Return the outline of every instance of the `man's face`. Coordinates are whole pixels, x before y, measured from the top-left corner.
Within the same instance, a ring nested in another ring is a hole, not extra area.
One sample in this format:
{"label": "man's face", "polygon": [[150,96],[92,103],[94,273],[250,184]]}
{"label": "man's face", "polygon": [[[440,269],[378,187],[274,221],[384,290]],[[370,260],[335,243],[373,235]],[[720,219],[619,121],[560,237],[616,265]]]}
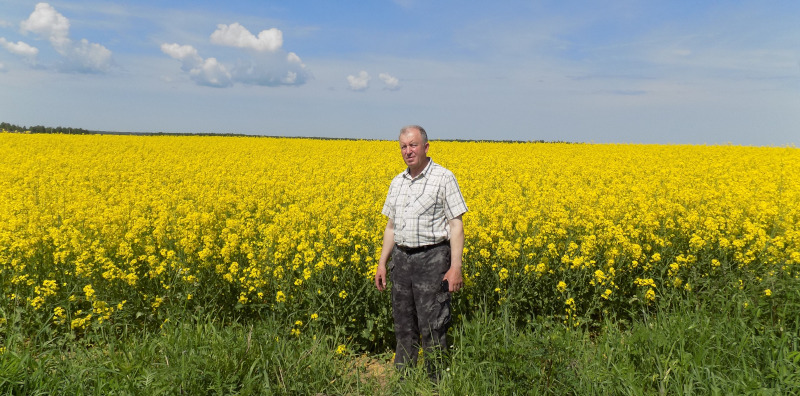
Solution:
{"label": "man's face", "polygon": [[427,142],[424,143],[419,131],[415,129],[409,129],[401,135],[399,139],[402,156],[405,162],[409,168],[414,169],[425,163],[429,145]]}

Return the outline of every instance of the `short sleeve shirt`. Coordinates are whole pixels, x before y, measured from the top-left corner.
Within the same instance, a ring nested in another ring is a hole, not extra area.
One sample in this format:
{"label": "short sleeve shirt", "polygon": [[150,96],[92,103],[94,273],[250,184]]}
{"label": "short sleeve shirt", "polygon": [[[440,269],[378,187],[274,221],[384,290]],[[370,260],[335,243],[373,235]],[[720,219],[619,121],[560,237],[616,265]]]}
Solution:
{"label": "short sleeve shirt", "polygon": [[394,222],[394,236],[396,244],[412,248],[430,245],[443,242],[449,239],[449,221],[467,212],[467,207],[454,174],[430,159],[428,165],[416,178],[412,178],[408,169],[399,174],[392,180],[382,213]]}

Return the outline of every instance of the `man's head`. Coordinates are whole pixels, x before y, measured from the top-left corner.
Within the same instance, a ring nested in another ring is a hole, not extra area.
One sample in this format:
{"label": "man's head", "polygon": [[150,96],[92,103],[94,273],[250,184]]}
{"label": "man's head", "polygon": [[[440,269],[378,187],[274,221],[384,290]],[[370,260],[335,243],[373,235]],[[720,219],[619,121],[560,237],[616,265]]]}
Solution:
{"label": "man's head", "polygon": [[424,128],[418,125],[410,125],[406,126],[401,129],[400,135],[402,138],[402,135],[414,130],[418,131],[423,139],[423,143],[427,144],[428,143],[428,139],[427,134]]}
{"label": "man's head", "polygon": [[405,162],[413,175],[417,174],[422,171],[427,164],[427,154],[429,146],[427,134],[423,128],[417,125],[412,125],[402,128],[399,137],[399,141],[402,155]]}

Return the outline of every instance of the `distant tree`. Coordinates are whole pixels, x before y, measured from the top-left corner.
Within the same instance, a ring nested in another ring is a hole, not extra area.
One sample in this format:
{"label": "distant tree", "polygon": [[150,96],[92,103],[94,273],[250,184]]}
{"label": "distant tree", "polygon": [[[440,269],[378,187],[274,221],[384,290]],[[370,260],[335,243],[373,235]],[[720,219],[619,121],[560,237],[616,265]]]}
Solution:
{"label": "distant tree", "polygon": [[3,130],[11,132],[22,132],[26,130],[24,126],[22,127],[12,124],[5,122],[1,122],[0,125],[0,130]]}
{"label": "distant tree", "polygon": [[60,126],[54,127],[48,127],[40,125],[31,126],[30,128],[23,127],[5,122],[0,122],[0,130],[3,130],[11,132],[24,132],[29,131],[32,133],[46,133],[53,134],[51,133],[66,134],[86,134],[99,133],[97,132],[80,128],[64,127]]}

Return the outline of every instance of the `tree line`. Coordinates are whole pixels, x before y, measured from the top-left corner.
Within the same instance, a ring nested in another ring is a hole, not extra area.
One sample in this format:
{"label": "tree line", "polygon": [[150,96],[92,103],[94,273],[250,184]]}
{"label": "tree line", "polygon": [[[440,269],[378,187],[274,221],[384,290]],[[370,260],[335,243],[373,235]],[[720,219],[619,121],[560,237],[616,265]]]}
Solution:
{"label": "tree line", "polygon": [[[266,135],[255,135],[235,133],[214,133],[210,132],[190,133],[152,132],[119,132],[87,130],[82,128],[62,127],[47,127],[39,125],[29,127],[15,125],[5,122],[0,122],[0,131],[23,133],[66,134],[96,134],[119,135],[154,136],[213,136],[236,137],[289,138],[299,138],[323,140],[384,140],[382,139],[362,139],[342,137],[288,136]],[[438,141],[469,142],[493,142],[516,143],[577,143],[575,142],[565,141],[525,140],[502,140],[480,139],[432,139]]]}
{"label": "tree line", "polygon": [[57,127],[48,127],[39,125],[28,127],[15,125],[5,122],[0,122],[0,130],[4,131],[13,132],[24,133],[28,132],[33,133],[52,133],[65,134],[87,134],[98,133],[96,132],[80,128],[64,127],[59,126]]}

